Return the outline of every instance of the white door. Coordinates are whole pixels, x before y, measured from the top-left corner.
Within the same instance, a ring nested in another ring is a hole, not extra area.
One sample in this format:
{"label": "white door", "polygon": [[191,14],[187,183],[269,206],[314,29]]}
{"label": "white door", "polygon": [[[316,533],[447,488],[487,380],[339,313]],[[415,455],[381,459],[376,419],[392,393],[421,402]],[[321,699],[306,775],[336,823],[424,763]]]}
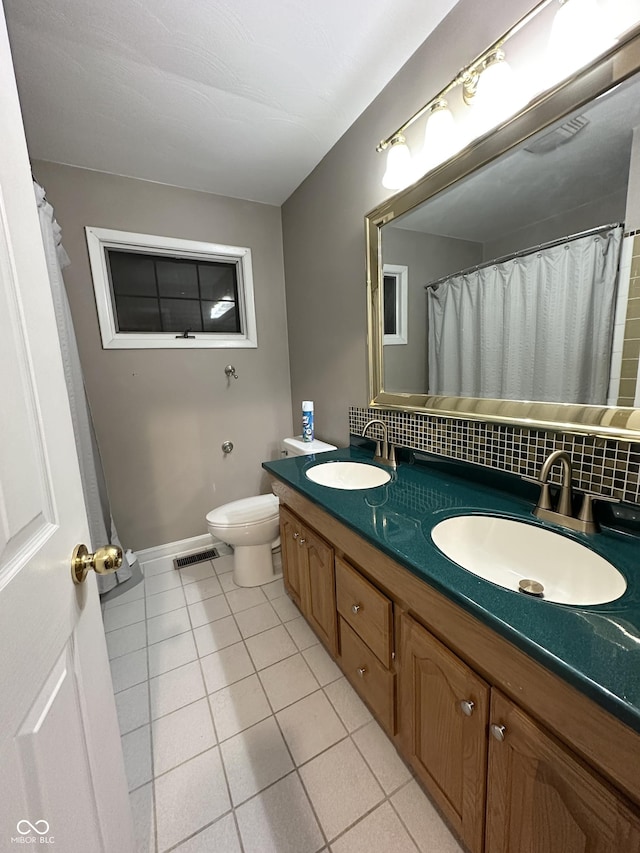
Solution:
{"label": "white door", "polygon": [[80,586],[73,586],[70,573],[70,558],[76,543],[88,543],[88,530],[49,285],[4,17],[0,4],[0,851],[41,848],[62,853],[129,853],[133,848],[132,824],[103,630],[94,573]]}

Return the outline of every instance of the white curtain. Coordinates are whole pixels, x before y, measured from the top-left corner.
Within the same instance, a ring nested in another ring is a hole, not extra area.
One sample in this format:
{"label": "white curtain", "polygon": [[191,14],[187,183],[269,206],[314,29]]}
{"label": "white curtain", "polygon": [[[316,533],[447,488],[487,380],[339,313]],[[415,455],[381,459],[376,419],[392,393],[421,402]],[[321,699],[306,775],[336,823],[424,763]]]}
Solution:
{"label": "white curtain", "polygon": [[[46,201],[44,189],[34,181],[35,192],[61,347],[64,371],[70,403],[73,426],[88,519],[92,550],[109,543],[120,545],[111,514],[102,464],[86,395],[73,324],[61,270],[69,264],[69,259],[61,243],[61,230],[55,219],[52,206]],[[104,593],[135,576],[141,577],[137,560],[130,565],[125,558],[121,568],[114,574],[97,577],[99,593]]]}
{"label": "white curtain", "polygon": [[467,274],[458,274],[434,286],[427,286],[429,341],[429,393],[439,395],[606,405],[615,304],[617,272],[623,227],[616,227],[532,252]]}

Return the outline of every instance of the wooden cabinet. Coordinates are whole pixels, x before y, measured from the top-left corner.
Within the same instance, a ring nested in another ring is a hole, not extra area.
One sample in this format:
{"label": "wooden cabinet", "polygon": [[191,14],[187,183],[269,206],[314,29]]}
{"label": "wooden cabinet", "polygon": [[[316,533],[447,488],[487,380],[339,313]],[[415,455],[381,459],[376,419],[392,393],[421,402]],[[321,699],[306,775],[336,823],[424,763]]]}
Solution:
{"label": "wooden cabinet", "polygon": [[[401,666],[399,675],[400,721],[401,744],[405,756],[463,841],[473,853],[481,851],[483,843],[485,790],[487,751],[487,729],[490,687],[455,655],[414,620],[403,614],[401,618]],[[511,853],[522,853],[516,847]]]}
{"label": "wooden cabinet", "polygon": [[512,702],[495,689],[492,696],[489,760],[486,853],[633,853],[640,853],[640,821],[617,793]]}
{"label": "wooden cabinet", "polygon": [[335,657],[339,624],[340,654],[336,660],[386,731],[471,853],[640,853],[640,739],[637,733],[479,621],[285,484],[277,483],[277,494],[288,507],[281,507],[281,528],[286,589]]}
{"label": "wooden cabinet", "polygon": [[329,651],[335,656],[337,652],[337,614],[336,607],[334,553],[332,548],[323,539],[300,522],[299,518],[281,507],[280,518],[280,526],[283,563],[283,576],[286,589]]}

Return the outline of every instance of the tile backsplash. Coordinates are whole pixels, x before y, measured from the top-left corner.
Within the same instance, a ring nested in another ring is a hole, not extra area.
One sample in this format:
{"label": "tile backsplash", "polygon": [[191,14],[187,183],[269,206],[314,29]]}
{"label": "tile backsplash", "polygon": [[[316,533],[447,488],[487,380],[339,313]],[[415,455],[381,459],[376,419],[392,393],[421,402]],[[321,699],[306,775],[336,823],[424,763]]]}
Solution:
{"label": "tile backsplash", "polygon": [[[553,451],[559,449],[566,450],[571,458],[574,473],[573,482],[576,489],[615,497],[627,503],[640,504],[640,444],[582,435],[552,432],[408,412],[365,408],[352,406],[349,410],[349,429],[352,434],[361,435],[366,421],[377,417],[387,423],[389,440],[394,444],[416,450],[523,476],[536,477],[545,458]],[[380,437],[380,428],[372,427],[368,434],[372,438]],[[559,473],[554,470],[552,480],[559,483]]]}

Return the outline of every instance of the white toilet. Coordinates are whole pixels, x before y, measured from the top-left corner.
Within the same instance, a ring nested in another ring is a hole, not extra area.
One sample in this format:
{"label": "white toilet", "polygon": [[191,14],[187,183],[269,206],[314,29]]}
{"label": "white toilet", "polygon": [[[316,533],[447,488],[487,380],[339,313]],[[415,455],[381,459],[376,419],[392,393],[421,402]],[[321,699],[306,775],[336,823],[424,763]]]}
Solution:
{"label": "white toilet", "polygon": [[[273,549],[279,545],[279,499],[271,494],[246,498],[228,503],[213,510],[206,516],[208,530],[213,538],[232,546],[234,553],[233,579],[236,585],[244,587],[258,586],[272,581],[281,575],[281,570],[274,572]],[[283,456],[298,456],[326,452],[337,447],[315,439],[311,442],[303,442],[301,436],[293,438],[285,438],[281,444]]]}

